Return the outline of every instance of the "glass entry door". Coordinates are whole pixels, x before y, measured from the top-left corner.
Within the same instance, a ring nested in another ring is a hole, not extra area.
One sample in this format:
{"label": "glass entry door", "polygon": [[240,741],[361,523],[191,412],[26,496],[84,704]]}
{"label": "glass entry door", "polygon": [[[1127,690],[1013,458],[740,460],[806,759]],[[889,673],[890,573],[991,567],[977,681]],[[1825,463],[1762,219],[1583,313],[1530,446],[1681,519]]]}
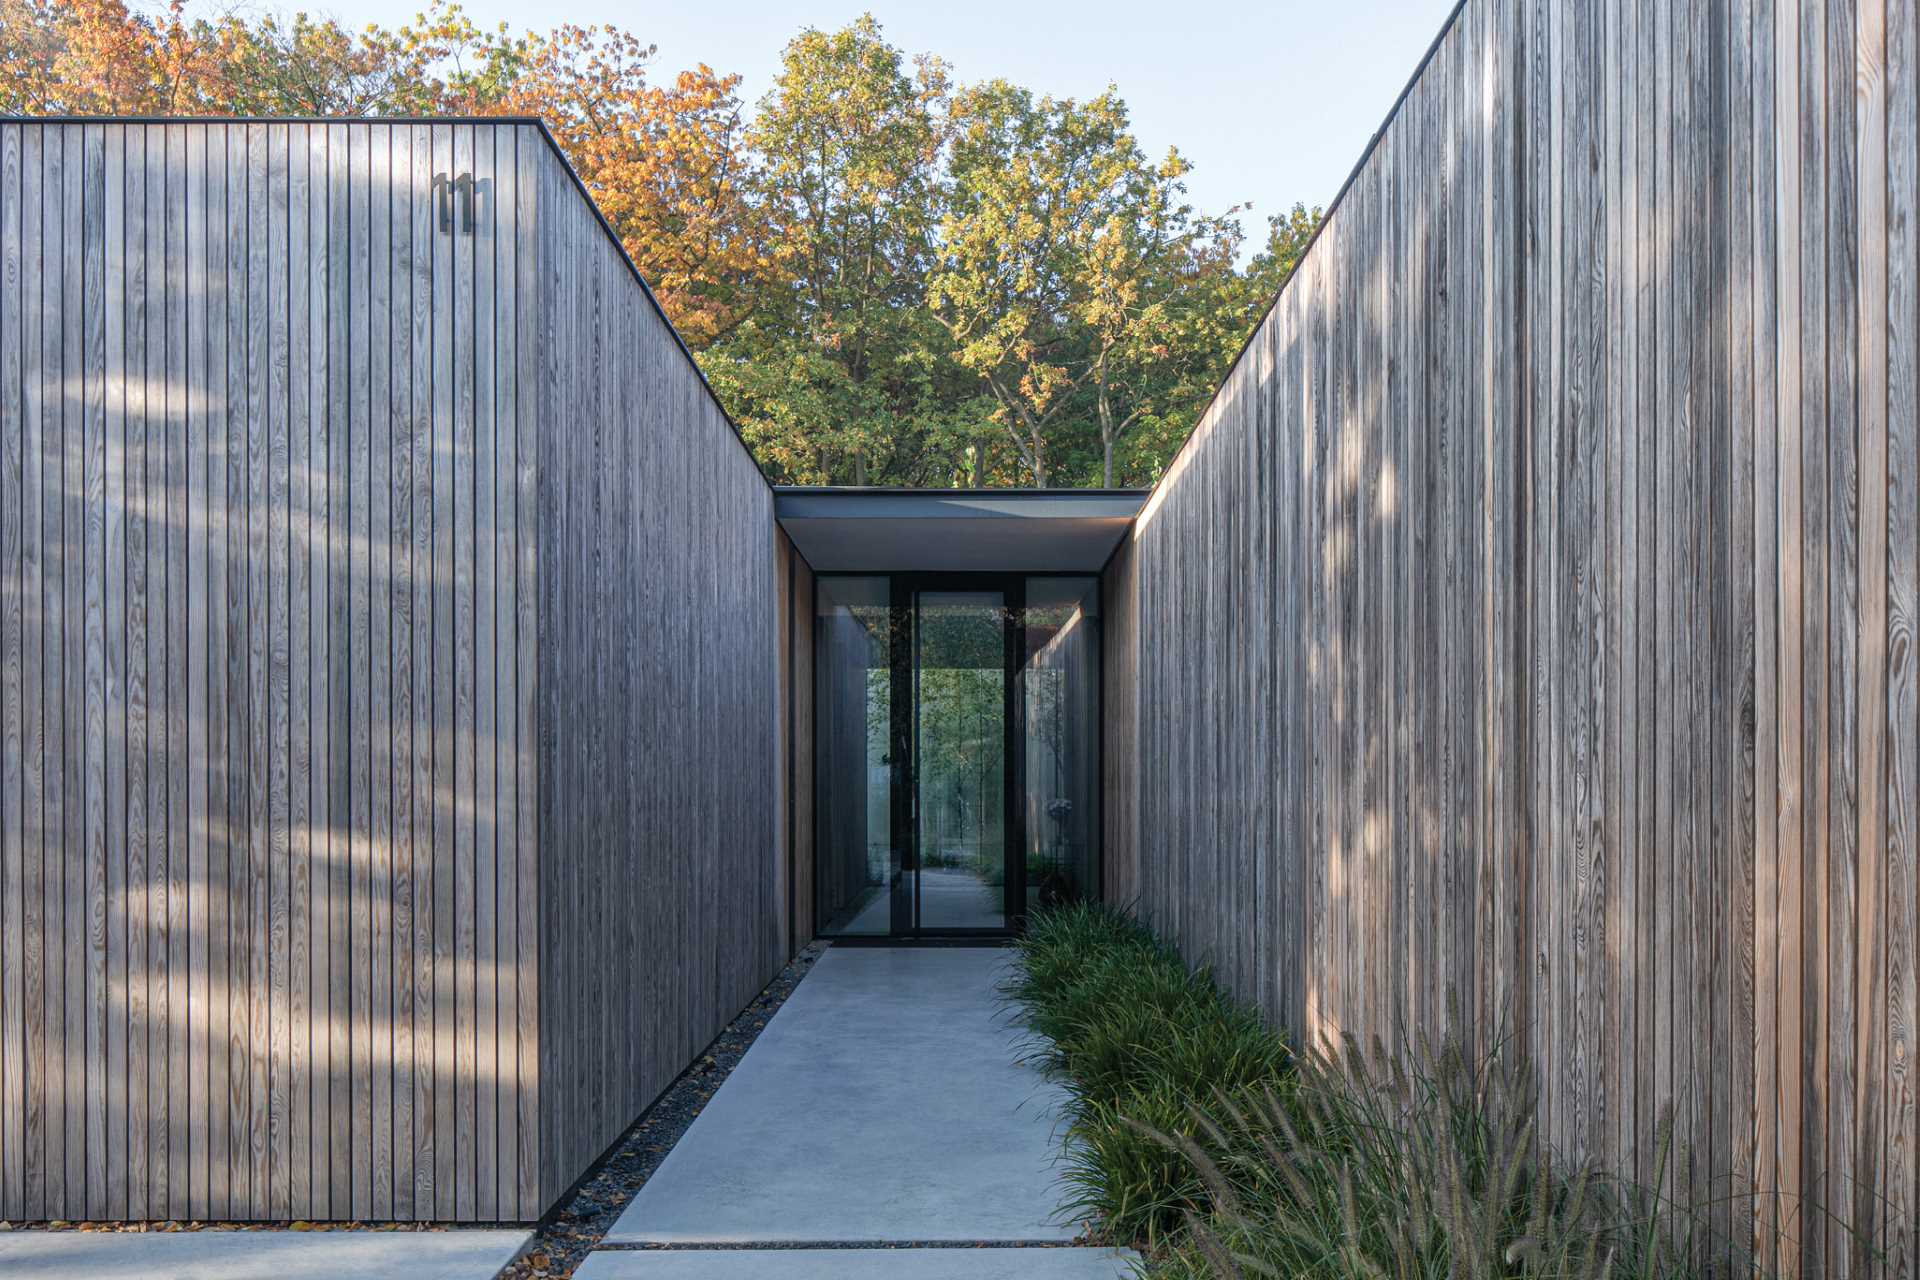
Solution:
{"label": "glass entry door", "polygon": [[933,574],[821,575],[816,580],[814,650],[814,895],[818,933],[838,938],[995,935],[1017,930],[1029,908],[1098,894],[1099,726],[1098,583],[1091,577]]}
{"label": "glass entry door", "polygon": [[904,780],[908,811],[905,848],[910,860],[913,932],[1004,931],[1019,907],[1009,904],[1009,885],[1018,885],[1018,875],[1009,875],[1009,790],[1011,745],[1009,705],[1009,611],[1005,590],[915,590],[912,611],[913,652],[909,675],[910,764]]}

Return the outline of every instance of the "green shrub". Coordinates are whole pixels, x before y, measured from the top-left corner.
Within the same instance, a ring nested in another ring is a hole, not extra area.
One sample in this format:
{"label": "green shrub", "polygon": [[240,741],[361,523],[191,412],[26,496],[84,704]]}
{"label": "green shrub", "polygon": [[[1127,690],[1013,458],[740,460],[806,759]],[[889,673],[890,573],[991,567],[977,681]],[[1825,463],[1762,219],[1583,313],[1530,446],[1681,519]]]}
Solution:
{"label": "green shrub", "polygon": [[1155,1243],[1183,1230],[1186,1214],[1206,1205],[1205,1187],[1184,1155],[1154,1135],[1193,1133],[1192,1100],[1250,1089],[1284,1087],[1289,1057],[1284,1043],[1253,1014],[1228,1002],[1205,971],[1190,972],[1175,952],[1130,918],[1104,904],[1080,903],[1039,913],[1017,945],[1018,959],[1004,988],[1034,1033],[1032,1052],[1068,1089],[1066,1179],[1071,1192],[1067,1208],[1099,1219],[1116,1238]]}
{"label": "green shrub", "polygon": [[[1164,1274],[1229,1277],[1540,1278],[1561,1280],[1691,1276],[1692,1215],[1592,1171],[1557,1172],[1535,1129],[1536,1092],[1530,1071],[1503,1047],[1476,1061],[1453,1042],[1413,1053],[1367,1055],[1349,1041],[1338,1053],[1305,1052],[1289,1092],[1252,1099],[1217,1098],[1186,1135],[1160,1130],[1153,1136],[1186,1155],[1209,1191],[1209,1208],[1188,1216],[1189,1231]],[[1662,1122],[1659,1141],[1663,1168],[1671,1126]]]}
{"label": "green shrub", "polygon": [[[1147,1274],[1164,1278],[1315,1277],[1407,1280],[1685,1276],[1697,1251],[1696,1215],[1670,1203],[1661,1185],[1645,1191],[1583,1170],[1559,1171],[1535,1129],[1536,1088],[1524,1061],[1504,1043],[1478,1059],[1454,1042],[1367,1054],[1354,1045],[1299,1054],[1132,918],[1103,904],[1080,904],[1039,913],[1031,923],[1004,988],[1034,1034],[1032,1052],[1067,1089],[1065,1177],[1070,1208],[1098,1219],[1112,1239],[1144,1248]],[[1656,1138],[1664,1171],[1671,1127],[1664,1119]]]}

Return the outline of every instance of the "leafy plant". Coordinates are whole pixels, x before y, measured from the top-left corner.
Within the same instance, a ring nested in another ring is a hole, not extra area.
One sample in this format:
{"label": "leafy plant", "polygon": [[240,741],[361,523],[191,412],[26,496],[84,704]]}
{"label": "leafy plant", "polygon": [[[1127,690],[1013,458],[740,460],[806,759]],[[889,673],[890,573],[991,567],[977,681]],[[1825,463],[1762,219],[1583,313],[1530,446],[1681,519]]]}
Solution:
{"label": "leafy plant", "polygon": [[1068,1208],[1099,1219],[1118,1238],[1158,1241],[1181,1231],[1185,1213],[1205,1203],[1206,1189],[1184,1156],[1153,1135],[1194,1131],[1190,1102],[1213,1092],[1284,1086],[1289,1060],[1284,1040],[1219,992],[1206,971],[1190,972],[1180,957],[1125,914],[1102,903],[1077,903],[1038,913],[1017,946],[1019,958],[1003,991],[1025,1013],[1036,1057],[1069,1091],[1066,1117]]}
{"label": "leafy plant", "polygon": [[1589,1167],[1563,1168],[1537,1130],[1537,1084],[1516,1043],[1500,1039],[1478,1056],[1457,1040],[1364,1051],[1354,1041],[1297,1052],[1135,920],[1109,905],[1079,904],[1039,913],[1017,946],[1018,962],[1002,988],[1034,1034],[1032,1053],[1067,1088],[1065,1173],[1071,1208],[1096,1218],[1112,1239],[1141,1246],[1145,1274],[1165,1278],[1314,1277],[1377,1280],[1600,1280],[1607,1277],[1669,1278],[1697,1274],[1696,1261],[1730,1242],[1708,1242],[1699,1205],[1681,1204],[1665,1182],[1674,1147],[1671,1117],[1663,1115],[1653,1136],[1658,1155],[1653,1186],[1635,1187]]}
{"label": "leafy plant", "polygon": [[[1208,1190],[1209,1212],[1188,1214],[1182,1268],[1218,1277],[1335,1277],[1592,1280],[1613,1276],[1675,1277],[1692,1274],[1693,1218],[1665,1201],[1662,1186],[1644,1195],[1589,1168],[1558,1171],[1536,1128],[1537,1091],[1528,1066],[1506,1045],[1476,1060],[1455,1040],[1402,1053],[1366,1052],[1350,1040],[1333,1050],[1303,1053],[1290,1090],[1247,1099],[1216,1095],[1210,1108],[1193,1107],[1193,1134],[1156,1130],[1155,1138],[1185,1156]],[[1671,1149],[1671,1121],[1663,1117],[1658,1129],[1659,1168],[1664,1172]]]}

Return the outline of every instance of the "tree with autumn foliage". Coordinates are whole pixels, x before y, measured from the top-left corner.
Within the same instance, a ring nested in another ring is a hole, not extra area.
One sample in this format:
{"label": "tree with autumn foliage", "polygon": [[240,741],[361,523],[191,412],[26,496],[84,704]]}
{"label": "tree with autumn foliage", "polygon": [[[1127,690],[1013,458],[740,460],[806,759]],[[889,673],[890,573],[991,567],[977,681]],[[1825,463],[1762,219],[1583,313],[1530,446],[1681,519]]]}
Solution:
{"label": "tree with autumn foliage", "polygon": [[184,0],[174,0],[159,9],[135,9],[118,0],[0,0],[0,110],[20,114],[424,115],[459,108],[483,110],[511,46],[502,33],[481,33],[454,5],[438,3],[410,25],[351,34],[332,21],[267,13],[250,20],[233,13],[193,17]]}
{"label": "tree with autumn foliage", "polygon": [[751,314],[763,288],[777,278],[772,246],[778,239],[778,223],[766,217],[754,199],[755,176],[746,150],[737,75],[721,76],[704,64],[659,86],[646,78],[654,49],[619,31],[563,26],[546,36],[529,36],[517,47],[514,73],[491,105],[504,112],[538,116],[546,121],[684,338],[698,350],[729,334]]}
{"label": "tree with autumn foliage", "polygon": [[353,31],[301,12],[211,10],[187,0],[0,0],[0,113],[97,115],[534,115],[545,121],[771,477],[784,482],[936,485],[1146,483],[1157,477],[1317,228],[1321,213],[1298,205],[1269,220],[1267,241],[1242,266],[1241,209],[1207,215],[1186,201],[1187,162],[1176,151],[1150,162],[1134,138],[1125,103],[1113,89],[1088,101],[1052,98],[1000,80],[960,86],[942,60],[897,49],[870,15],[836,31],[804,30],[788,44],[777,80],[751,111],[742,104],[740,78],[703,65],[661,78],[653,46],[620,29],[563,24],[545,33],[479,29],[452,0],[436,0],[409,23]]}

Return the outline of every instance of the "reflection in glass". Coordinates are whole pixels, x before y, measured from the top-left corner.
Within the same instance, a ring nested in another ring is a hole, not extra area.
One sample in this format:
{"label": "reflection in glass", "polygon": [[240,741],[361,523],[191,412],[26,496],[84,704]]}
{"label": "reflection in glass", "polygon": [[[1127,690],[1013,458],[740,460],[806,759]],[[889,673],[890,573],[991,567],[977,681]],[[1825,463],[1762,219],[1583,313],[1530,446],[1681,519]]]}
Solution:
{"label": "reflection in glass", "polygon": [[822,577],[816,588],[816,889],[819,931],[824,934],[886,934],[895,931],[893,900],[900,873],[890,836],[890,767],[888,745],[891,707],[889,581],[884,577]]}
{"label": "reflection in glass", "polygon": [[1005,929],[1006,818],[1006,613],[1004,596],[998,592],[927,592],[918,592],[914,675],[918,926],[930,930]]}
{"label": "reflection in glass", "polygon": [[1022,913],[1100,894],[1100,648],[1098,579],[1090,576],[977,579],[934,591],[906,577],[821,575],[817,580],[815,634],[816,923],[823,936],[999,931],[1018,926]]}
{"label": "reflection in glass", "polygon": [[1023,813],[1025,833],[1026,906],[1028,910],[1099,896],[1100,659],[1098,579],[1090,577],[1028,578],[1025,585],[1024,650],[1019,682],[1023,730]]}

